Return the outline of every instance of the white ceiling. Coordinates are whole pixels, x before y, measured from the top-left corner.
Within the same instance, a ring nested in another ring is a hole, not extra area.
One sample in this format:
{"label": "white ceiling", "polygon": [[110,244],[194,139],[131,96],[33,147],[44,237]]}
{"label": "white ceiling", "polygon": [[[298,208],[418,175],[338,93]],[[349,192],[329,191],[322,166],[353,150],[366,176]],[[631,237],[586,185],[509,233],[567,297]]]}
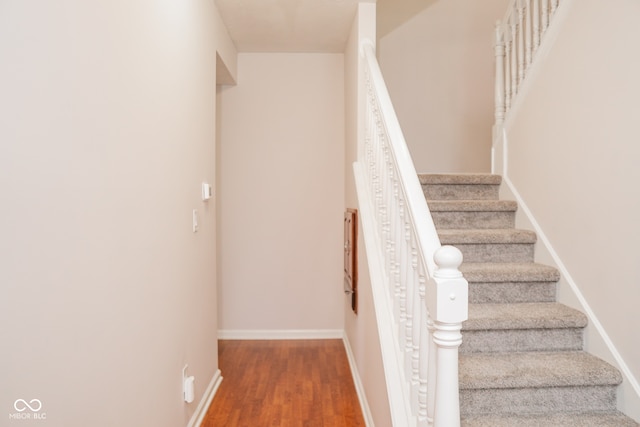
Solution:
{"label": "white ceiling", "polygon": [[[215,0],[221,15],[239,52],[319,52],[342,53],[347,40],[359,1],[376,2],[376,0]],[[378,38],[383,36],[438,0],[377,0],[377,14]]]}
{"label": "white ceiling", "polygon": [[216,4],[234,42],[239,52],[343,52],[355,14],[358,0],[216,0]]}

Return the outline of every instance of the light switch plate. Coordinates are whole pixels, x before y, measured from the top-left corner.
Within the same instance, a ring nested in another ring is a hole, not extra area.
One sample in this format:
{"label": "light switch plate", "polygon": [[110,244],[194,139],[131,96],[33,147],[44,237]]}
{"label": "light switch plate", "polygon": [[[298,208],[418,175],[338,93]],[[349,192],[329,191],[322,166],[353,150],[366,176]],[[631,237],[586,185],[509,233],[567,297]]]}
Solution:
{"label": "light switch plate", "polygon": [[195,208],[192,212],[192,221],[193,231],[194,233],[198,231],[198,218],[197,211]]}
{"label": "light switch plate", "polygon": [[212,196],[212,189],[211,185],[203,181],[202,186],[202,200],[205,201],[209,200]]}

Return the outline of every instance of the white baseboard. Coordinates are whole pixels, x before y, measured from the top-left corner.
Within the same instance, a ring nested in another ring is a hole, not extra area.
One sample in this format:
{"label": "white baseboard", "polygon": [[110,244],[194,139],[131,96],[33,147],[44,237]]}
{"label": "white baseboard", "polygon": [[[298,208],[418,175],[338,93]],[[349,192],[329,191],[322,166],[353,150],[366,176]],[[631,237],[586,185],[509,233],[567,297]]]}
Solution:
{"label": "white baseboard", "polygon": [[199,427],[202,423],[212,401],[222,381],[221,371],[218,369],[213,376],[207,388],[194,413],[188,423],[187,427]]}
{"label": "white baseboard", "polygon": [[218,330],[218,338],[226,340],[287,340],[310,339],[342,339],[344,334],[343,329],[327,330]]}
{"label": "white baseboard", "polygon": [[366,427],[374,427],[374,423],[370,408],[367,401],[365,391],[359,374],[354,356],[345,330],[343,333],[343,340],[352,375],[359,401]]}

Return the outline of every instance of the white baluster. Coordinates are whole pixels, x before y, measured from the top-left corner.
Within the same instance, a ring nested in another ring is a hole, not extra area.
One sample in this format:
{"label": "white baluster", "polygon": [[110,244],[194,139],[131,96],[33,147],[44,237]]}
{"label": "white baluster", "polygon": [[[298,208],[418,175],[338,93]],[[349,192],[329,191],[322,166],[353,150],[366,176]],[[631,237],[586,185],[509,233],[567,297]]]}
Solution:
{"label": "white baluster", "polygon": [[427,309],[427,331],[428,335],[427,344],[428,345],[427,352],[428,367],[427,374],[427,401],[428,425],[432,426],[434,421],[436,394],[437,370],[437,349],[434,340],[433,334],[435,330],[434,322],[430,312]]}
{"label": "white baluster", "polygon": [[509,111],[511,104],[512,93],[511,80],[511,46],[510,33],[508,32],[509,28],[508,26],[503,26],[503,35],[505,42],[505,56],[504,60],[505,68],[504,66],[505,84],[505,114]]}
{"label": "white baluster", "polygon": [[[421,321],[421,306],[419,274],[418,257],[418,253],[416,249],[415,256],[412,256],[412,268],[414,295],[413,308],[414,318],[413,337],[412,335],[413,348],[411,356],[411,366],[412,370],[411,381],[411,387],[412,401],[416,406],[413,410],[418,411],[417,405],[419,398],[419,387],[420,379],[419,375],[420,371],[420,335],[422,326]],[[412,230],[412,239],[416,238]]]}
{"label": "white baluster", "polygon": [[541,19],[542,21],[541,38],[544,33],[548,27],[549,23],[549,0],[541,0],[542,2]]}
{"label": "white baluster", "polygon": [[404,352],[404,360],[406,376],[411,382],[412,374],[413,335],[414,319],[414,309],[415,293],[411,270],[411,243],[408,220],[405,215],[404,220],[404,229],[403,231],[404,237],[402,259],[403,263],[401,280],[406,283],[407,303],[407,316],[404,333],[406,337]]}
{"label": "white baluster", "polygon": [[391,216],[392,202],[391,198],[392,194],[391,185],[390,167],[392,169],[389,143],[387,138],[383,138],[384,145],[383,146],[384,160],[381,166],[382,170],[383,198],[384,211],[383,222],[383,243],[385,250],[383,255],[385,260],[385,267],[389,285],[391,287],[394,300],[394,312],[396,322],[399,318],[400,306],[399,308],[400,292],[399,283],[395,283],[393,275],[393,245],[391,233]]}
{"label": "white baluster", "polygon": [[551,4],[550,19],[552,18],[555,13],[558,6],[558,0],[551,0]]}
{"label": "white baluster", "polygon": [[404,332],[406,328],[407,316],[407,306],[409,295],[407,295],[407,285],[406,280],[403,280],[402,267],[402,262],[404,254],[404,223],[403,200],[400,194],[398,179],[394,176],[393,186],[394,196],[394,220],[393,235],[395,259],[394,262],[394,280],[400,284],[400,315],[399,334],[401,349],[405,348],[406,344],[407,338]]}
{"label": "white baluster", "polygon": [[533,51],[536,51],[540,44],[540,13],[539,0],[533,0]]}
{"label": "white baluster", "polygon": [[460,427],[458,371],[458,349],[462,341],[461,329],[463,321],[468,318],[468,284],[459,270],[462,260],[462,254],[457,248],[450,246],[444,246],[435,253],[434,258],[438,268],[429,284],[430,288],[428,303],[428,309],[434,319],[434,328],[433,339],[437,352],[437,371],[434,419],[434,427]]}
{"label": "white baluster", "polygon": [[420,337],[419,360],[419,375],[418,398],[418,426],[427,426],[429,422],[428,411],[428,380],[429,358],[428,352],[429,346],[429,337],[427,327],[427,321],[428,317],[427,313],[425,292],[426,294],[426,278],[423,272],[420,276],[419,288],[420,308]]}
{"label": "white baluster", "polygon": [[525,21],[525,59],[526,63],[525,65],[525,69],[528,69],[531,63],[532,58],[533,44],[532,39],[533,35],[532,22],[533,17],[532,15],[531,0],[524,0],[523,5],[524,5]]}
{"label": "white baluster", "polygon": [[512,14],[510,17],[511,41],[511,64],[510,68],[511,74],[511,89],[512,99],[516,95],[518,90],[517,73],[517,33],[516,14]]}
{"label": "white baluster", "polygon": [[517,46],[518,54],[518,87],[520,87],[525,75],[525,57],[524,34],[524,0],[518,0],[518,48]]}
{"label": "white baluster", "polygon": [[498,126],[503,123],[505,114],[505,80],[504,71],[505,51],[504,40],[500,21],[496,22],[495,37],[495,99],[495,122]]}

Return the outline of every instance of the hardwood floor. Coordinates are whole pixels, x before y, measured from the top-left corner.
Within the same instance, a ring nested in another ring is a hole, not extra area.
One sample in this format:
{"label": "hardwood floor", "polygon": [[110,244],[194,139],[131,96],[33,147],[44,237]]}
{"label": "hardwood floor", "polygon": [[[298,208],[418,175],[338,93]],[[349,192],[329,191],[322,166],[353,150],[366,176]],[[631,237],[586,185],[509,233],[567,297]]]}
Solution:
{"label": "hardwood floor", "polygon": [[268,426],[287,427],[316,427],[365,426],[342,340],[243,341],[221,340],[219,344],[219,363],[223,379],[201,426],[208,427],[236,426],[241,427],[264,427]]}

